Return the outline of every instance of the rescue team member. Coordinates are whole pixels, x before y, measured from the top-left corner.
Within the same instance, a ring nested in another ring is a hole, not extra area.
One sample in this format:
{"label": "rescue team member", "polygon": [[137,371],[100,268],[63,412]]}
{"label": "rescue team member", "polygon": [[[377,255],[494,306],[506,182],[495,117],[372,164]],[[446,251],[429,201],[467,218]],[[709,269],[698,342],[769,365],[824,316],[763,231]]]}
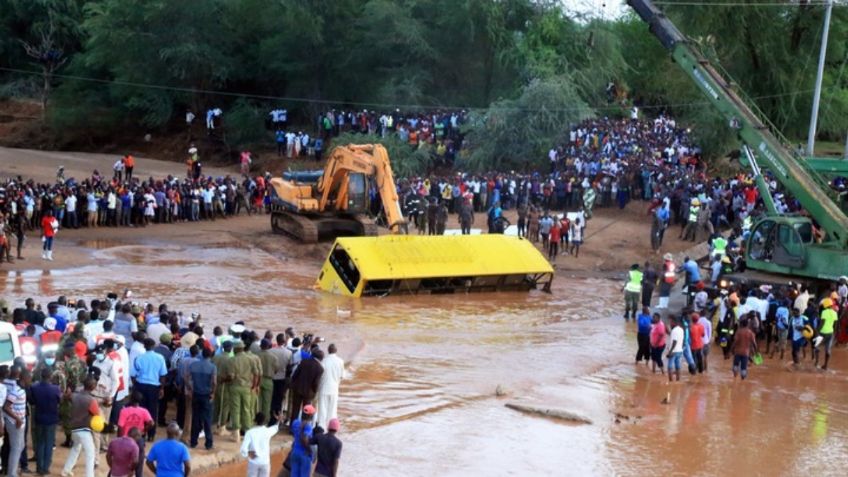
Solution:
{"label": "rescue team member", "polygon": [[[824,310],[821,312],[819,330],[818,331],[822,339],[821,345],[825,351],[825,358],[824,363],[821,369],[826,370],[830,359],[834,338],[834,326],[838,319],[838,313],[837,315],[838,305],[831,298],[825,298],[822,303]],[[819,363],[816,359],[816,365]]]}
{"label": "rescue team member", "polygon": [[721,234],[716,233],[713,236],[710,244],[711,250],[710,254],[712,258],[720,260],[725,256],[728,244],[728,240],[724,238]]}
{"label": "rescue team member", "polygon": [[694,242],[696,239],[698,223],[697,224],[700,207],[700,200],[697,198],[693,198],[690,205],[687,220],[684,228],[679,238],[680,239],[685,241],[690,240]]}
{"label": "rescue team member", "polygon": [[263,416],[271,416],[271,406],[274,384],[274,377],[279,370],[278,358],[270,351],[272,347],[271,341],[267,339],[262,339],[260,346],[261,350],[258,356],[261,363],[261,378],[259,390],[259,397],[258,412],[263,414]]}
{"label": "rescue team member", "polygon": [[259,376],[254,373],[255,367],[251,358],[245,352],[245,343],[241,340],[236,340],[233,345],[234,355],[231,360],[226,361],[225,366],[221,373],[224,377],[224,381],[229,384],[227,394],[227,398],[229,402],[229,429],[239,432],[243,435],[248,429],[252,421],[250,413],[252,391],[258,387]]}
{"label": "rescue team member", "polygon": [[628,320],[632,317],[635,322],[641,296],[643,274],[639,269],[639,264],[633,264],[630,269],[626,282],[622,289],[625,293],[625,308],[624,319]]}

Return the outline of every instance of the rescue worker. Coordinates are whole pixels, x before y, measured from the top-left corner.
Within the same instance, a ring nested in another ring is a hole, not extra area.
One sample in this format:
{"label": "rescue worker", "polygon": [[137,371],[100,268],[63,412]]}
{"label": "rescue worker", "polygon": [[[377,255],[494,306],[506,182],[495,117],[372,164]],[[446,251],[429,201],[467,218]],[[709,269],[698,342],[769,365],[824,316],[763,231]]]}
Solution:
{"label": "rescue worker", "polygon": [[676,267],[671,253],[666,253],[663,258],[664,259],[663,268],[663,273],[660,284],[660,289],[659,300],[657,308],[662,309],[668,308],[668,303],[671,290],[673,287],[676,280]]}
{"label": "rescue worker", "polygon": [[627,279],[622,289],[625,293],[625,308],[624,319],[627,320],[631,317],[635,320],[639,307],[640,298],[642,290],[642,284],[643,274],[640,270],[638,264],[633,264],[628,272]]}
{"label": "rescue worker", "polygon": [[233,347],[233,342],[230,338],[224,341],[221,341],[220,352],[211,359],[217,370],[217,383],[214,396],[215,405],[214,410],[215,414],[214,421],[221,431],[229,421],[229,403],[230,399],[229,390],[229,383],[224,374],[227,370],[229,362],[232,358],[231,354]]}
{"label": "rescue worker", "polygon": [[251,391],[254,387],[254,365],[251,358],[245,352],[245,343],[237,339],[233,344],[234,357],[227,362],[221,374],[225,376],[225,381],[228,385],[227,395],[229,412],[229,428],[243,434],[250,426],[251,422],[250,411]]}
{"label": "rescue worker", "polygon": [[271,341],[267,339],[263,339],[260,344],[261,351],[258,356],[262,367],[262,374],[259,393],[259,399],[258,412],[262,412],[266,416],[271,416],[271,402],[274,383],[273,384],[274,375],[279,371],[278,360],[276,356],[270,351],[272,347]]}
{"label": "rescue worker", "polygon": [[686,241],[687,240],[695,241],[698,227],[698,219],[700,207],[700,200],[697,198],[692,198],[688,213],[687,221],[684,229],[679,237],[679,239]]}
{"label": "rescue worker", "polygon": [[711,256],[720,260],[725,256],[728,242],[721,234],[716,233],[711,237],[710,250],[710,254]]}

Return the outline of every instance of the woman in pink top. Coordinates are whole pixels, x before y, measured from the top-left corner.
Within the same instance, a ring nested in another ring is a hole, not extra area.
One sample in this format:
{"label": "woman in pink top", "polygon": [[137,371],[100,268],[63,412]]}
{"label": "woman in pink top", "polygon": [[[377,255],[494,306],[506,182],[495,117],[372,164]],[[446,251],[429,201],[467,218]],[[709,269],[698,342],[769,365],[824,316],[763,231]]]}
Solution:
{"label": "woman in pink top", "polygon": [[661,374],[663,373],[663,361],[662,357],[666,342],[666,328],[658,313],[654,313],[652,319],[652,325],[650,334],[650,338],[652,365],[652,372],[656,373],[656,367],[659,366]]}

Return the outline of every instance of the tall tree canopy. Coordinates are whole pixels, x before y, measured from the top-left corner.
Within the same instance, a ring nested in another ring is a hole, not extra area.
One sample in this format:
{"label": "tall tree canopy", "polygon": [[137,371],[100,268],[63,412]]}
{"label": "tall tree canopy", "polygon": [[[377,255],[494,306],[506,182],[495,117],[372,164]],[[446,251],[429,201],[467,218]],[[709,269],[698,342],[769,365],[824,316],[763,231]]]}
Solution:
{"label": "tall tree canopy", "polygon": [[[47,111],[50,126],[68,138],[106,138],[121,130],[165,130],[173,126],[188,107],[197,112],[216,105],[232,113],[227,124],[236,132],[230,139],[240,142],[264,140],[261,133],[251,132],[270,106],[287,106],[295,120],[310,124],[315,113],[326,107],[384,109],[465,108],[474,111],[467,140],[478,149],[463,157],[465,167],[520,167],[543,159],[544,149],[561,137],[569,123],[587,116],[621,114],[620,104],[608,104],[604,88],[610,81],[647,112],[669,111],[694,127],[710,155],[724,154],[734,139],[636,15],[628,14],[617,20],[574,18],[556,0],[153,0],[0,0],[0,83],[0,95],[51,95]],[[824,9],[818,3],[775,6],[726,6],[668,1],[662,3],[682,31],[697,41],[708,55],[722,64],[779,128],[792,137],[802,137],[808,123]],[[848,42],[848,8],[834,8],[819,127],[822,138],[840,139],[848,127]],[[46,32],[59,60],[48,68],[25,47],[43,45]]]}

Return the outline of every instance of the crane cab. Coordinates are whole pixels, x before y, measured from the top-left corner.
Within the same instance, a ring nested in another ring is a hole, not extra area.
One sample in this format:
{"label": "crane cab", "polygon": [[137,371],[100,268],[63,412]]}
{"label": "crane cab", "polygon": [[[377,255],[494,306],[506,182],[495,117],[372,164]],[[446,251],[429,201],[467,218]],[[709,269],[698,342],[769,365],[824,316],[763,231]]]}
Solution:
{"label": "crane cab", "polygon": [[807,247],[814,243],[813,225],[809,219],[804,217],[784,217],[770,216],[759,221],[753,226],[747,242],[747,262],[756,264],[771,265],[796,269],[805,267],[807,260]]}

